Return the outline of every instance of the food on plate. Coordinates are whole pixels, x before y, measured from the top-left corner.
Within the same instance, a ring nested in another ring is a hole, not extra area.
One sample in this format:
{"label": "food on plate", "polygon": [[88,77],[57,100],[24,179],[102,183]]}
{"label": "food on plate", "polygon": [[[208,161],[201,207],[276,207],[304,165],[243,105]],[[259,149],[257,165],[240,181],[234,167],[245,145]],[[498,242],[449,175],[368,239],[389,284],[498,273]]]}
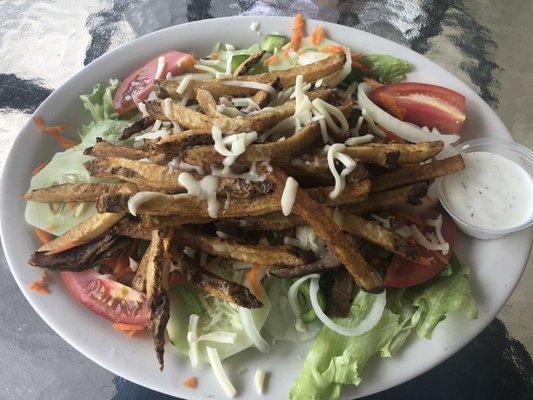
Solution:
{"label": "food on plate", "polygon": [[[41,245],[28,261],[35,267],[59,272],[62,282],[75,300],[114,324],[109,327],[129,335],[150,333],[161,370],[169,357],[189,358],[192,367],[208,362],[226,394],[233,397],[240,389],[232,384],[232,372],[224,369],[223,360],[251,347],[267,354],[278,340],[314,341],[288,396],[292,399],[339,399],[344,385],[360,383],[361,369],[371,356],[391,357],[413,331],[427,339],[447,313],[457,310],[474,319],[477,311],[469,286],[469,270],[454,256],[455,232],[453,223],[434,202],[428,210],[428,188],[438,178],[453,179],[470,173],[462,155],[442,156],[458,136],[465,117],[464,96],[437,86],[403,81],[412,66],[392,56],[356,52],[327,38],[327,31],[318,25],[310,36],[305,36],[303,16],[296,16],[291,39],[279,33],[267,35],[262,43],[240,50],[230,44],[218,45],[209,55],[196,59],[189,53],[170,50],[142,65],[122,81],[96,85],[91,94],[80,96],[93,121],[81,130],[81,143],[74,142],[34,172],[27,194],[26,222],[35,226]],[[257,389],[263,392],[265,372],[256,372]],[[181,356],[164,349],[167,338]],[[63,145],[62,129],[51,129]]]}

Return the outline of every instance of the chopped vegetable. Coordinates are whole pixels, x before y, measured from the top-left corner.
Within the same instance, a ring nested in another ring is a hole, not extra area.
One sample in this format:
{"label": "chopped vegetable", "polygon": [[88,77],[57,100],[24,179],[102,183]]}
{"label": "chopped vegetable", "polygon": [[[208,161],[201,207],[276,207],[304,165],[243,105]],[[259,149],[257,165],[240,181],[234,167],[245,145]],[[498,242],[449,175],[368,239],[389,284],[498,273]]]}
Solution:
{"label": "chopped vegetable", "polygon": [[145,330],[146,328],[145,326],[132,324],[125,323],[121,323],[115,322],[117,323],[113,323],[113,328],[118,331],[126,334],[131,337],[140,332]]}
{"label": "chopped vegetable", "polygon": [[184,385],[189,388],[192,389],[196,389],[198,385],[198,379],[195,377],[190,377],[184,381]]}
{"label": "chopped vegetable", "polygon": [[291,39],[289,43],[286,47],[286,51],[292,50],[296,51],[300,48],[300,44],[303,36],[304,21],[303,14],[299,13],[295,15],[293,22],[292,33]]}
{"label": "chopped vegetable", "polygon": [[269,52],[273,52],[277,49],[280,50],[287,41],[287,39],[284,35],[272,34],[268,34],[264,39],[261,46],[262,48],[263,49]]}
{"label": "chopped vegetable", "polygon": [[41,229],[37,228],[35,228],[35,234],[41,245],[43,245],[52,241],[53,239],[51,235],[47,232]]}
{"label": "chopped vegetable", "polygon": [[324,31],[322,26],[321,25],[317,25],[312,33],[310,38],[310,42],[315,45],[321,43],[324,38]]}
{"label": "chopped vegetable", "polygon": [[45,272],[41,272],[41,274],[39,280],[34,281],[30,283],[29,288],[29,289],[41,294],[49,294],[50,292],[49,288],[48,287],[49,283],[49,279],[47,274]]}
{"label": "chopped vegetable", "polygon": [[[77,145],[77,143],[73,141],[62,136],[61,135],[62,132],[71,127],[68,125],[61,125],[45,127],[41,117],[37,115],[33,117],[33,121],[36,127],[42,132],[48,134],[54,138],[64,149],[69,149]],[[45,167],[43,166],[41,169]]]}

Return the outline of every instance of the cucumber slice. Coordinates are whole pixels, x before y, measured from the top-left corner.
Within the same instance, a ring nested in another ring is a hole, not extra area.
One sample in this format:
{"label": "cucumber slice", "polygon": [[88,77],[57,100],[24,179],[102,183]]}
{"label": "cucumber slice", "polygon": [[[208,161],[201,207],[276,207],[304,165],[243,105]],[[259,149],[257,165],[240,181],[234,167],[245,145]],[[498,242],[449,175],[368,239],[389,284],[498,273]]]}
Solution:
{"label": "cucumber slice", "polygon": [[237,55],[233,55],[231,62],[231,67],[233,73],[238,67],[240,65],[250,57],[250,55],[246,54],[239,54]]}
{"label": "cucumber slice", "polygon": [[277,49],[281,49],[283,45],[287,42],[287,38],[283,35],[273,34],[268,34],[264,39],[262,44],[262,48],[265,50],[272,52],[277,48]]}

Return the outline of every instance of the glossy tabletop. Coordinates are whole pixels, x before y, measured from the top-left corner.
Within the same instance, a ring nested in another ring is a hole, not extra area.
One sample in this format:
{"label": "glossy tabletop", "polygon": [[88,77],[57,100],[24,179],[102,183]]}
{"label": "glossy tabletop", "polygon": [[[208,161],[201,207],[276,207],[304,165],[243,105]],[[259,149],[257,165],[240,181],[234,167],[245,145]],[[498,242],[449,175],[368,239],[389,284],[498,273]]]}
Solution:
{"label": "glossy tabletop", "polygon": [[[334,22],[368,31],[407,46],[436,62],[463,80],[491,105],[517,141],[533,149],[533,115],[530,98],[533,81],[533,37],[530,30],[533,17],[533,2],[529,0],[369,0],[351,1],[319,0],[281,1],[163,0],[67,0],[15,1],[1,0],[0,5],[0,172],[14,139],[35,108],[56,88],[85,65],[106,52],[140,36],[168,26],[201,19],[235,15],[292,15],[300,11],[307,17]],[[108,372],[78,353],[51,330],[37,315],[23,297],[10,274],[4,255],[0,251],[0,400],[80,400],[165,399],[170,398],[129,382]],[[533,367],[530,353],[533,348],[533,257],[530,257],[525,273],[515,292],[498,316],[477,338],[441,365],[414,380],[367,399],[533,399]]]}

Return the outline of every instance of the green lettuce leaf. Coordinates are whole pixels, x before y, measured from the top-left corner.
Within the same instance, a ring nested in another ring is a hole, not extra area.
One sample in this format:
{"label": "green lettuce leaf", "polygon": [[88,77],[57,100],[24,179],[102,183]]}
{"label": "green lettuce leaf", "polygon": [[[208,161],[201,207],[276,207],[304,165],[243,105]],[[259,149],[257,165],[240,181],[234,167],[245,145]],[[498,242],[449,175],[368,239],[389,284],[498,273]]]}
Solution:
{"label": "green lettuce leaf", "polygon": [[419,336],[430,339],[438,323],[445,319],[447,313],[456,311],[462,313],[470,319],[475,319],[478,315],[478,310],[476,302],[472,295],[470,287],[470,270],[454,256],[451,260],[450,269],[445,269],[439,277],[431,281],[420,290],[415,296],[413,300],[413,306],[418,309],[420,316],[420,320],[417,325],[416,331]]}
{"label": "green lettuce leaf", "polygon": [[372,54],[361,57],[358,61],[365,66],[370,69],[370,76],[380,82],[385,84],[397,82],[403,80],[408,72],[411,71],[411,64],[406,61],[394,57],[389,55],[377,54]]}
{"label": "green lettuce leaf", "polygon": [[113,96],[120,83],[121,82],[114,80],[116,81],[110,81],[110,85],[105,85],[100,83],[96,84],[90,94],[82,95],[80,97],[86,110],[89,111],[94,122],[100,122],[104,120],[118,118],[118,114],[117,114],[113,104]]}

